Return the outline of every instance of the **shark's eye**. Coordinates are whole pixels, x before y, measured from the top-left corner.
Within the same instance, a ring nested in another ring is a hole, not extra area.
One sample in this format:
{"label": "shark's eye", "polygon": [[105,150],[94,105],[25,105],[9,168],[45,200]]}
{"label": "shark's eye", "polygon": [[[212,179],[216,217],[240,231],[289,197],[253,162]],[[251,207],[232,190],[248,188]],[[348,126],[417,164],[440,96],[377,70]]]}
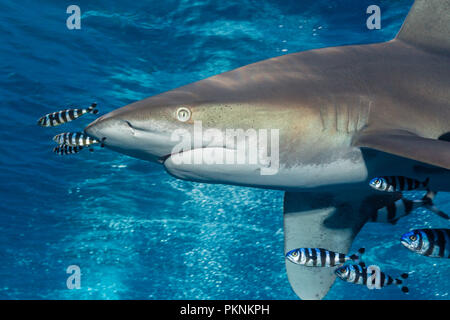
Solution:
{"label": "shark's eye", "polygon": [[182,107],[180,107],[177,111],[177,119],[182,122],[185,122],[189,120],[191,116],[191,112],[188,108]]}
{"label": "shark's eye", "polygon": [[415,241],[417,238],[417,236],[415,235],[411,235],[410,238],[410,240]]}

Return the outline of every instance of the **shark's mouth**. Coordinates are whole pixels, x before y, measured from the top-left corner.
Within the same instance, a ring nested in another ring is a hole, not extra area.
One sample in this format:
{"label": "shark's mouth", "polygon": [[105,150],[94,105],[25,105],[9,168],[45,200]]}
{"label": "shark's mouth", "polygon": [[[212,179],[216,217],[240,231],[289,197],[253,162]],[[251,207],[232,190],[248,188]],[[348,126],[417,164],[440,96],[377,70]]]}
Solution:
{"label": "shark's mouth", "polygon": [[164,164],[166,160],[173,156],[179,155],[183,153],[192,151],[197,150],[204,149],[206,148],[192,148],[194,149],[183,150],[179,152],[171,153],[167,154],[163,156],[159,157],[157,161],[162,164]]}
{"label": "shark's mouth", "polygon": [[157,161],[159,162],[157,163],[163,164],[164,164],[164,163],[167,159],[173,155],[174,154],[168,154],[166,155],[165,155],[161,157],[159,157]]}
{"label": "shark's mouth", "polygon": [[236,151],[236,149],[228,148],[227,148],[224,146],[218,146],[214,147],[208,146],[204,146],[206,147],[194,148],[185,150],[179,151],[181,152],[170,153],[165,155],[158,158],[158,163],[162,164],[166,163],[164,162],[171,157],[183,154],[184,153],[190,152],[194,152],[200,150],[216,149],[231,150]]}

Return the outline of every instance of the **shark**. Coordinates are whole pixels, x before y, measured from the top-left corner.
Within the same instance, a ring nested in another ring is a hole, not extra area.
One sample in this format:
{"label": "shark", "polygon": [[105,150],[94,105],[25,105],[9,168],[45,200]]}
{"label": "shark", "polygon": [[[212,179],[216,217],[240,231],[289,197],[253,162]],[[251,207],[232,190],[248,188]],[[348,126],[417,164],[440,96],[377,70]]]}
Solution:
{"label": "shark", "polygon": [[[430,189],[450,192],[450,0],[415,0],[397,36],[388,42],[322,48],[284,55],[248,65],[132,103],[99,117],[85,128],[85,134],[103,142],[105,147],[136,158],[159,163],[174,177],[190,181],[284,190],[283,204],[285,252],[301,247],[325,248],[337,252],[348,253],[354,239],[366,222],[373,206],[393,199],[368,187],[369,180],[376,176],[404,176],[422,180],[430,177]],[[203,128],[224,132],[229,128],[279,130],[277,172],[261,174],[267,163],[227,165],[219,162],[203,164],[175,161],[180,154],[193,156],[206,151],[223,152],[235,156],[236,150],[220,142],[194,141],[179,151],[173,137],[173,131],[182,130],[192,133],[200,121]],[[323,299],[334,283],[335,277],[332,268],[310,268],[286,262],[287,277],[294,292],[302,299]]]}

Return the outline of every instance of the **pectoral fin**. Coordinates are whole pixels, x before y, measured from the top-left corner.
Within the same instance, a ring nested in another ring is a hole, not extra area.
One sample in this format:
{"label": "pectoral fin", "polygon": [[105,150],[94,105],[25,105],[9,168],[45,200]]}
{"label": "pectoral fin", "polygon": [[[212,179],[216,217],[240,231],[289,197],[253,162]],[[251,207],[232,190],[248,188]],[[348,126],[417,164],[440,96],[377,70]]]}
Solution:
{"label": "pectoral fin", "polygon": [[374,131],[363,132],[353,140],[353,145],[359,147],[365,147],[407,158],[447,169],[450,169],[450,142],[446,141],[426,138],[424,138],[409,132],[400,130]]}
{"label": "pectoral fin", "polygon": [[[360,211],[363,207],[360,196],[352,194],[352,199],[343,200],[340,195],[285,192],[284,209],[285,252],[301,247],[324,248],[337,252],[347,254],[356,235],[367,219],[367,215]],[[310,267],[294,264],[286,259],[286,268],[289,281],[295,293],[302,299],[322,299],[327,293],[335,281],[334,268],[320,267]]]}

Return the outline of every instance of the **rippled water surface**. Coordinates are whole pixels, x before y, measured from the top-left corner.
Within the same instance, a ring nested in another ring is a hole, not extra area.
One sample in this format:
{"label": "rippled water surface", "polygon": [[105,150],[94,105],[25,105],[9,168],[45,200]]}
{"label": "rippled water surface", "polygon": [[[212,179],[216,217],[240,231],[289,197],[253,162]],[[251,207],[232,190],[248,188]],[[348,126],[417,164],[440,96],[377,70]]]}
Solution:
{"label": "rippled water surface", "polygon": [[[345,44],[380,42],[394,37],[413,1],[376,1],[382,9],[382,30],[370,31],[365,28],[366,8],[374,1],[254,1],[250,0],[158,1],[76,1],[82,12],[82,30],[70,31],[65,26],[67,4],[59,1],[20,1],[2,0],[0,4],[0,93],[1,99],[0,192],[0,298],[21,299],[295,299],[285,273],[283,250],[282,192],[238,187],[192,183],[173,179],[157,164],[148,163],[105,150],[85,152],[73,157],[57,157],[52,152],[51,137],[62,130],[77,131],[90,121],[89,116],[59,128],[42,129],[35,125],[41,115],[71,104],[85,106],[96,100],[102,113],[138,100],[222,72],[267,58],[313,48]],[[407,229],[427,226],[440,227],[444,222],[428,212],[419,210],[416,214],[402,220],[395,226],[367,224],[353,245],[368,247],[367,258],[392,273],[413,271],[409,284],[411,293],[406,297],[396,288],[373,290],[337,281],[327,299],[402,299],[407,298],[447,299],[450,288],[448,277],[449,262],[410,254],[398,244],[398,237]],[[82,269],[81,290],[66,289],[66,268],[74,263]],[[438,194],[436,205],[449,212],[449,194]]]}

